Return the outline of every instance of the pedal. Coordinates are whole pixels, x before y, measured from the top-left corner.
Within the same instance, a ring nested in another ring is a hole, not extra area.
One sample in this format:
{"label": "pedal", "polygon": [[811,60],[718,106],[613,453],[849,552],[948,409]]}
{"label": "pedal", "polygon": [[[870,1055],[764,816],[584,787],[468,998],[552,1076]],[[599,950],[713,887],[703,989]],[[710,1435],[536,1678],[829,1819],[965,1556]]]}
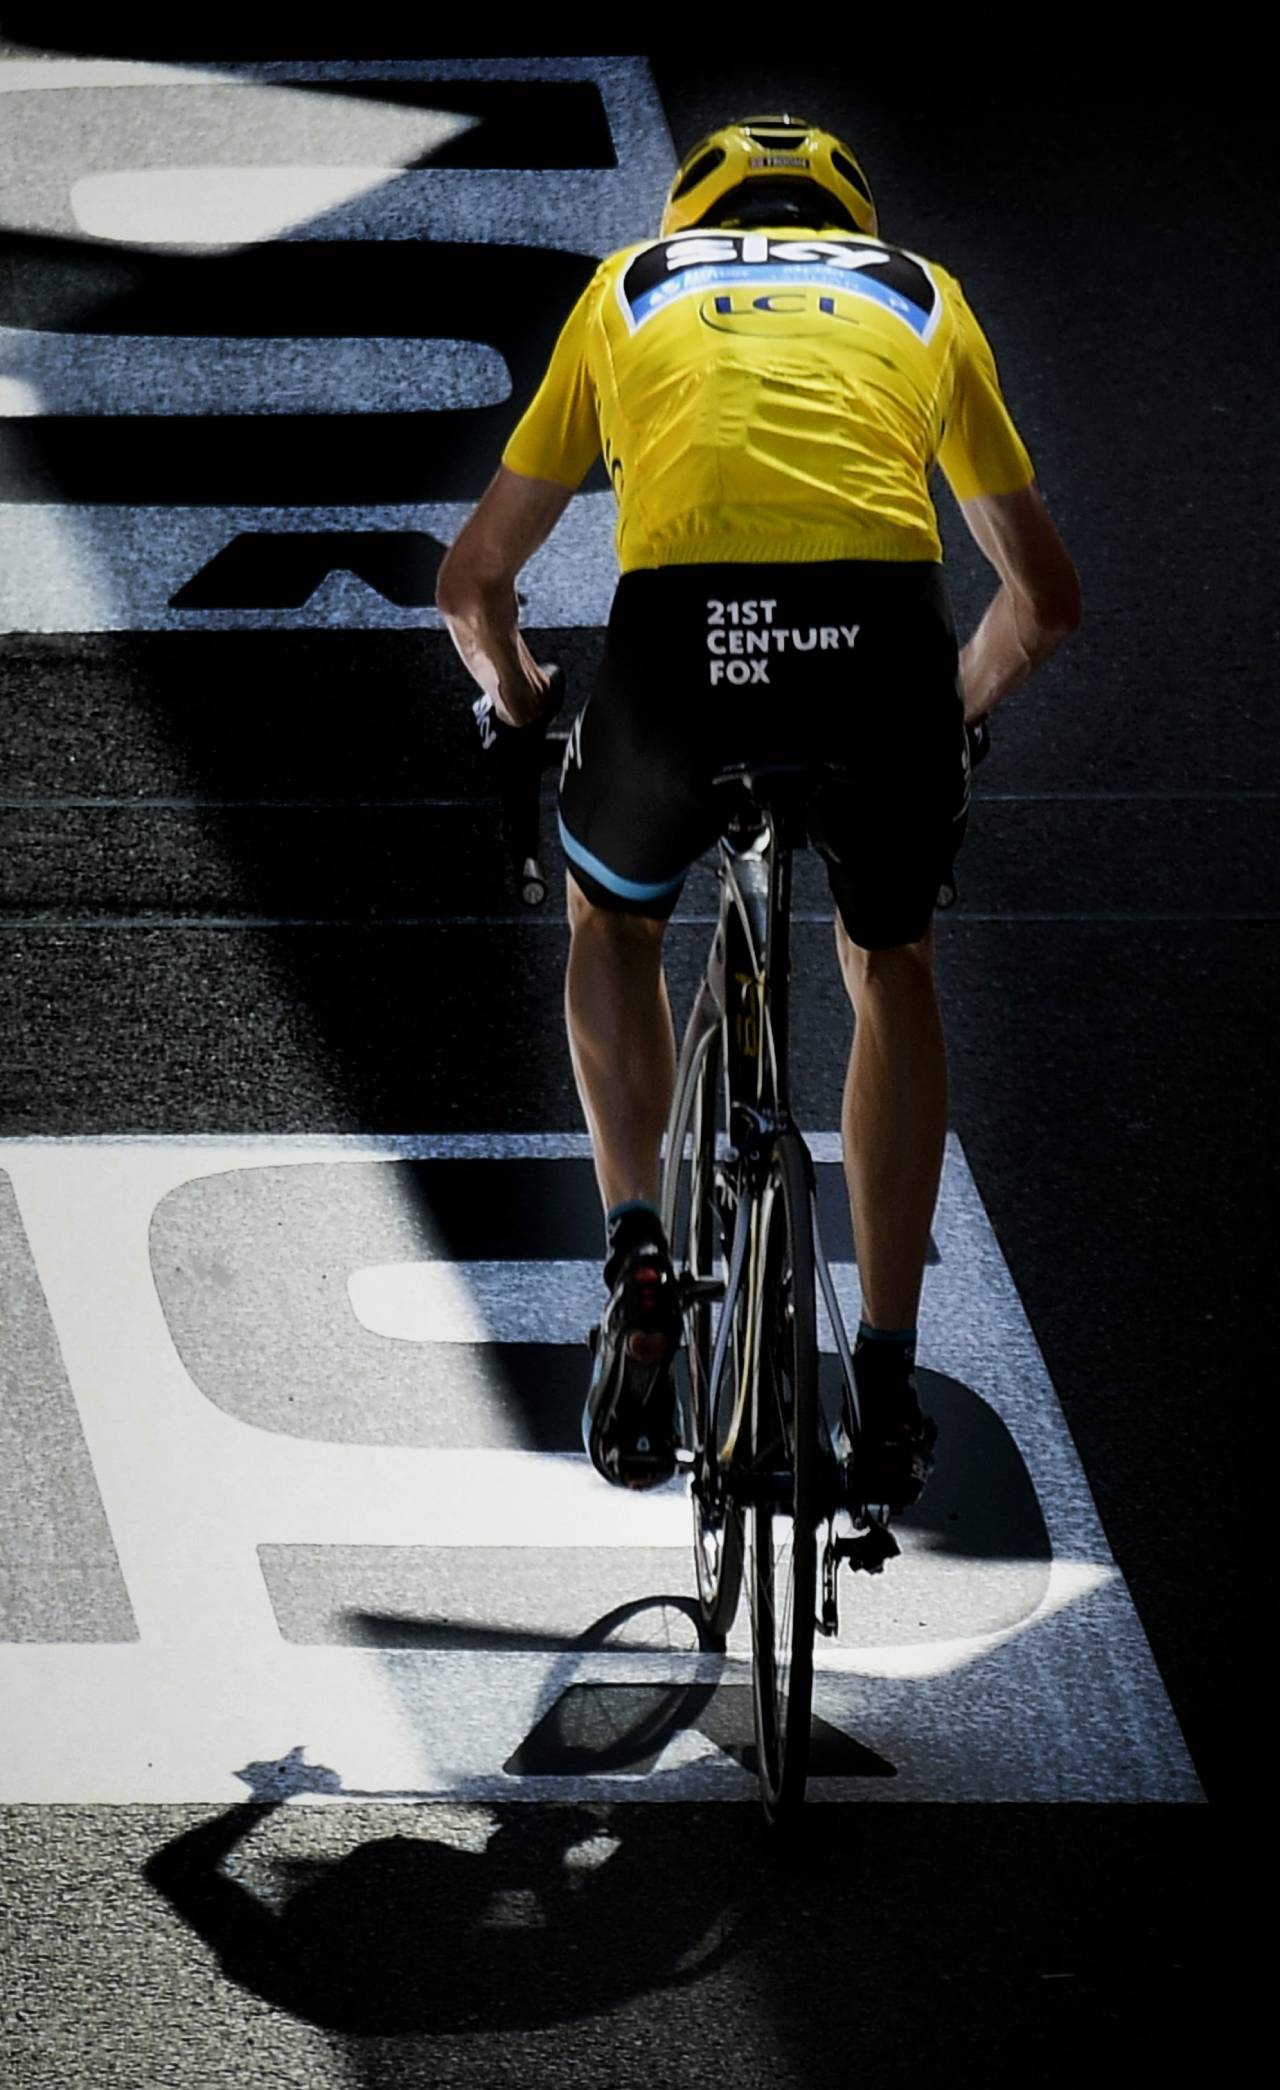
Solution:
{"label": "pedal", "polygon": [[836,1557],[846,1559],[853,1570],[877,1574],[882,1572],[887,1561],[900,1556],[901,1550],[895,1538],[887,1526],[874,1521],[865,1532],[852,1538],[836,1540],[834,1550]]}
{"label": "pedal", "polygon": [[823,1561],[821,1609],[817,1622],[819,1630],[827,1637],[833,1637],[838,1633],[837,1572],[840,1555],[839,1549],[841,1542],[833,1538],[824,1546]]}

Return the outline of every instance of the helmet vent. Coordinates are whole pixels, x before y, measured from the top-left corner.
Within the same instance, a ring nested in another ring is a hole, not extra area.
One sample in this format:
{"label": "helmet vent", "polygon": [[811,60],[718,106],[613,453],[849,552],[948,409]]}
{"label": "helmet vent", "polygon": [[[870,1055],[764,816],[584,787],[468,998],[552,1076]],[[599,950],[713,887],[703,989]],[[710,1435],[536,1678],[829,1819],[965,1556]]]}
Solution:
{"label": "helmet vent", "polygon": [[717,146],[700,156],[688,169],[671,194],[672,202],[683,197],[710,175],[727,158],[724,149]]}
{"label": "helmet vent", "polygon": [[856,166],[846,155],[834,148],[831,153],[831,161],[834,168],[870,203],[872,199],[866,182]]}

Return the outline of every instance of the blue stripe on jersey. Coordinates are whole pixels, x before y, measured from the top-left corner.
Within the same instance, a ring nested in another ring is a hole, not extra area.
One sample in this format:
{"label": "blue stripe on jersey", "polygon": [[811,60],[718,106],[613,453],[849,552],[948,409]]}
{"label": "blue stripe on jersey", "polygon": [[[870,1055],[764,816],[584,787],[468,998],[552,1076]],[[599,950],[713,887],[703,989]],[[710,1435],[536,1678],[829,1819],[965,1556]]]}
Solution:
{"label": "blue stripe on jersey", "polygon": [[837,290],[871,299],[894,313],[923,338],[932,316],[905,297],[859,269],[811,264],[769,262],[757,264],[710,264],[678,270],[668,280],[641,294],[631,307],[636,328],[677,299],[701,291],[719,288],[790,287],[800,285]]}
{"label": "blue stripe on jersey", "polygon": [[637,901],[661,898],[678,888],[687,874],[687,869],[682,871],[674,878],[656,883],[645,883],[625,878],[613,871],[571,835],[561,814],[558,818],[561,843],[570,861],[589,873],[604,888],[620,897]]}

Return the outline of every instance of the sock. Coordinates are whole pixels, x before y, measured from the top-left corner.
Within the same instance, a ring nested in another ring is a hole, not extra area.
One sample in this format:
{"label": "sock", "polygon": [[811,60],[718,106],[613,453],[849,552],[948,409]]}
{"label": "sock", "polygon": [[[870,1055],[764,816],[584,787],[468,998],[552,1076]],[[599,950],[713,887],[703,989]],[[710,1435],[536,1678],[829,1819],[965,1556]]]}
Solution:
{"label": "sock", "polygon": [[892,1394],[891,1413],[895,1423],[901,1419],[903,1383],[911,1397],[905,1406],[907,1417],[913,1421],[919,1418],[918,1398],[916,1394],[916,1328],[884,1331],[861,1319],[854,1351],[855,1375],[860,1398],[862,1423],[875,1434],[880,1424],[890,1419],[881,1412],[880,1403]]}
{"label": "sock", "polygon": [[876,1328],[863,1318],[858,1325],[857,1345],[882,1345],[886,1353],[890,1345],[896,1346],[907,1354],[909,1362],[914,1362],[918,1330],[914,1327],[903,1330],[887,1330]]}
{"label": "sock", "polygon": [[612,1267],[630,1242],[647,1235],[660,1241],[665,1241],[660,1214],[655,1205],[644,1199],[638,1198],[626,1201],[610,1209],[606,1216],[606,1281],[612,1283]]}

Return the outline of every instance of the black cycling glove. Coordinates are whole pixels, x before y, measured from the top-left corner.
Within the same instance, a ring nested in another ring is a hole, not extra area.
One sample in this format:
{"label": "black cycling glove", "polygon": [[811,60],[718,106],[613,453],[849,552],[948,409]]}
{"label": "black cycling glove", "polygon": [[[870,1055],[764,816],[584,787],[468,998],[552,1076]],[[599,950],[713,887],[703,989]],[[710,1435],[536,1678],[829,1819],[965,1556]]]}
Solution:
{"label": "black cycling glove", "polygon": [[543,767],[547,731],[563,706],[565,695],[564,671],[556,664],[548,664],[544,670],[549,679],[548,702],[536,720],[520,728],[507,724],[498,714],[492,698],[487,693],[474,700],[472,708],[481,745],[500,796],[505,794],[506,783],[522,781],[531,771],[540,774]]}
{"label": "black cycling glove", "polygon": [[499,717],[489,694],[482,695],[473,702],[472,709],[486,762],[500,803],[500,832],[504,852],[520,873],[525,863],[539,856],[539,809],[541,777],[545,765],[548,730],[564,703],[566,679],[560,666],[548,663],[544,669],[549,679],[548,702],[539,717],[528,725],[514,728]]}

